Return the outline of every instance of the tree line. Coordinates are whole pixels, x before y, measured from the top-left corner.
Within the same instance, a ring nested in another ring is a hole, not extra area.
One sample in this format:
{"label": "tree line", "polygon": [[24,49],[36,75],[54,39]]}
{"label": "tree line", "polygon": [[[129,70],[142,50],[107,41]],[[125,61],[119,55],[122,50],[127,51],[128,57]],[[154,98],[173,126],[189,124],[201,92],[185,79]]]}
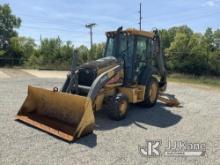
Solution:
{"label": "tree line", "polygon": [[13,15],[9,5],[5,4],[0,6],[0,66],[10,65],[10,64],[23,66],[26,67],[36,68],[59,69],[69,69],[72,59],[73,52],[77,50],[78,58],[80,64],[86,62],[90,60],[94,60],[101,57],[104,46],[104,43],[94,44],[90,50],[86,46],[82,45],[78,47],[74,47],[71,41],[63,42],[59,37],[55,38],[45,38],[41,39],[39,45],[35,43],[34,39],[27,37],[19,36],[15,29],[18,29],[21,25],[21,19]]}
{"label": "tree line", "polygon": [[[75,47],[71,41],[63,42],[59,37],[55,38],[47,38],[41,39],[38,46],[33,39],[27,37],[19,36],[15,29],[20,28],[22,20],[14,15],[13,15],[9,5],[5,4],[0,6],[0,66],[8,65],[11,64],[11,59],[15,59],[12,64],[28,67],[35,68],[60,69],[69,69],[72,59],[73,52],[76,51],[78,56],[78,60],[80,64],[88,61],[97,59],[101,57],[104,47],[104,43],[94,44],[90,49],[83,45]],[[171,72],[175,72],[186,73],[196,75],[213,75],[220,76],[220,28],[214,31],[210,28],[207,28],[204,34],[195,32],[189,26],[180,26],[178,27],[174,27],[167,29],[161,29],[160,33],[162,41],[162,49],[165,54],[167,70]]]}
{"label": "tree line", "polygon": [[163,28],[160,32],[162,38],[163,50],[166,56],[166,62],[168,70],[173,72],[188,73],[196,75],[220,75],[220,29],[213,31],[211,28],[207,28],[204,34],[195,32],[187,26],[181,26],[177,27],[173,27],[167,30]]}

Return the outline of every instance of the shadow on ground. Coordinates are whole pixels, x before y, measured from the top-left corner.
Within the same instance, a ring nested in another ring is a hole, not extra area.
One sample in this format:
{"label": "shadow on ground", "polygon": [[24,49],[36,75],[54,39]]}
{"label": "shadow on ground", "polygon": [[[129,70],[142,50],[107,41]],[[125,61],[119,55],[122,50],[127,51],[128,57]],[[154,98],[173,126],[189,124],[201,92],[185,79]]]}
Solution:
{"label": "shadow on ground", "polygon": [[[138,126],[140,125],[137,123],[142,123],[153,126],[164,128],[174,125],[180,121],[182,117],[169,111],[166,106],[160,103],[158,103],[153,107],[148,109],[139,107],[135,105],[131,105],[130,109],[129,109],[127,117],[123,120],[119,121],[114,121],[108,118],[107,114],[102,111],[96,113],[96,129],[99,130],[108,130],[116,128],[122,126],[127,126],[134,123]],[[146,129],[148,128],[142,127]]]}
{"label": "shadow on ground", "polygon": [[[105,131],[106,130],[110,130],[119,127],[127,126],[131,124],[134,124],[139,127],[145,130],[147,130],[147,126],[145,125],[149,125],[157,127],[164,128],[172,126],[176,124],[180,121],[182,117],[169,111],[167,107],[164,104],[158,103],[153,107],[148,109],[139,107],[134,105],[131,105],[130,109],[129,109],[127,117],[123,120],[119,121],[115,121],[108,118],[107,113],[104,111],[97,112],[95,115],[96,121],[96,130],[101,130]],[[97,138],[95,134],[90,134],[90,135],[83,137],[76,142],[90,147],[95,147]]]}

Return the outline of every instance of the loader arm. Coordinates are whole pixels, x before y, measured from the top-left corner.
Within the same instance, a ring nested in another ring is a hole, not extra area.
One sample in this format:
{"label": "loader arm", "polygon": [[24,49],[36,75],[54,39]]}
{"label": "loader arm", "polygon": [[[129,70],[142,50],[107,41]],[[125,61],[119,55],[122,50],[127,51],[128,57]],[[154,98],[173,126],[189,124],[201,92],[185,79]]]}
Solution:
{"label": "loader arm", "polygon": [[114,67],[105,72],[104,72],[97,77],[93,83],[90,89],[87,97],[91,99],[92,102],[94,102],[97,95],[99,91],[106,83],[107,82],[116,74],[120,72],[122,70],[122,66],[120,65],[118,65]]}
{"label": "loader arm", "polygon": [[80,85],[78,82],[78,70],[79,68],[74,69],[68,76],[67,74],[67,78],[61,90],[61,92],[69,93],[74,92],[73,94],[79,94],[78,92],[80,89],[85,91],[89,93],[88,94],[87,97],[91,99],[92,102],[96,100],[95,99],[100,89],[116,74],[120,72],[123,68],[122,64],[119,64],[115,66],[100,74],[94,81],[91,86]]}

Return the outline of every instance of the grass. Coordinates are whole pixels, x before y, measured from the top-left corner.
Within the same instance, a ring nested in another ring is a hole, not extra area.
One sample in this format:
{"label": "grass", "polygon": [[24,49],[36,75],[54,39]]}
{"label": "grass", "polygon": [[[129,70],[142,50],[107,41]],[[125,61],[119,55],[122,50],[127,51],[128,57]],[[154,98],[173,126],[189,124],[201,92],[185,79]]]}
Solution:
{"label": "grass", "polygon": [[176,74],[170,74],[168,78],[168,80],[175,82],[189,83],[198,84],[208,85],[210,86],[219,87],[220,89],[220,77],[208,76],[196,76],[184,74],[180,74],[174,73]]}

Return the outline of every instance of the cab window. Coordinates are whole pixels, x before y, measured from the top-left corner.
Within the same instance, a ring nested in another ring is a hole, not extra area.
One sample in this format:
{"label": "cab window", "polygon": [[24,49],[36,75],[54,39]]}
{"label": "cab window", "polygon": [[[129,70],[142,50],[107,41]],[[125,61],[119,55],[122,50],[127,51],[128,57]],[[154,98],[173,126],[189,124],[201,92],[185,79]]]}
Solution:
{"label": "cab window", "polygon": [[137,41],[136,54],[138,58],[138,60],[143,61],[145,60],[146,50],[147,49],[146,46],[146,42],[145,38],[141,37],[137,37]]}
{"label": "cab window", "polygon": [[151,39],[149,38],[138,36],[136,39],[136,48],[135,52],[136,64],[135,69],[137,73],[139,73],[141,69],[145,68],[146,66],[146,65],[150,64],[151,54]]}

